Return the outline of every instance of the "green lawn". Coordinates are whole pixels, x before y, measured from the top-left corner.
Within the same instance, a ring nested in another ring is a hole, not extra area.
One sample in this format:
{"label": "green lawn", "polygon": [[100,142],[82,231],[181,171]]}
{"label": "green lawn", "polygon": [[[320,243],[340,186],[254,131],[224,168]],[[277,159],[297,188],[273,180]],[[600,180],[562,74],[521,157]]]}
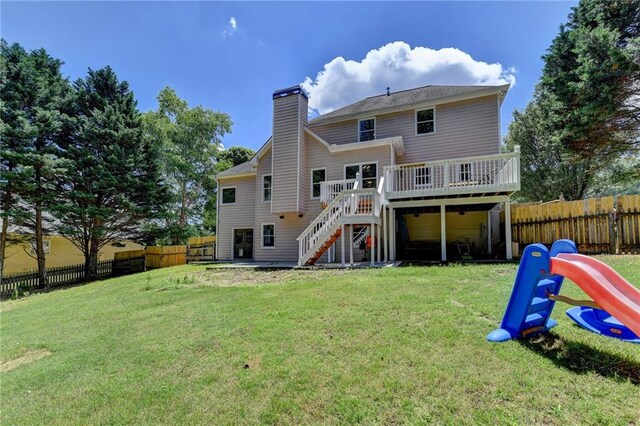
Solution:
{"label": "green lawn", "polygon": [[[551,334],[526,341],[490,345],[484,336],[499,324],[516,270],[515,264],[341,271],[207,271],[202,267],[189,266],[170,268],[1,303],[1,424],[131,424],[379,423],[640,424],[640,347],[591,334],[573,325],[564,314],[565,306],[557,305],[554,317],[561,323]],[[640,257],[602,257],[632,283],[640,283]],[[576,297],[581,295],[576,286],[567,281],[562,292]]]}

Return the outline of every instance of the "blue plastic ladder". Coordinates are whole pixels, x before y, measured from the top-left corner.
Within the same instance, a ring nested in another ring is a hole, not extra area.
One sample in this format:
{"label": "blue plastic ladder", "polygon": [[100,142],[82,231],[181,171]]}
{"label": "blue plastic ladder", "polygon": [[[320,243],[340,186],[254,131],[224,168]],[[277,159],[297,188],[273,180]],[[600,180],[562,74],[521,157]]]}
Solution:
{"label": "blue plastic ladder", "polygon": [[563,282],[563,276],[549,274],[552,257],[560,253],[576,253],[577,249],[572,240],[558,240],[553,245],[550,252],[543,244],[533,244],[526,247],[524,251],[514,284],[512,293],[503,318],[500,328],[493,331],[487,336],[487,340],[495,342],[501,342],[547,331],[558,324],[556,320],[550,319],[555,303],[548,298],[548,294],[558,294]]}

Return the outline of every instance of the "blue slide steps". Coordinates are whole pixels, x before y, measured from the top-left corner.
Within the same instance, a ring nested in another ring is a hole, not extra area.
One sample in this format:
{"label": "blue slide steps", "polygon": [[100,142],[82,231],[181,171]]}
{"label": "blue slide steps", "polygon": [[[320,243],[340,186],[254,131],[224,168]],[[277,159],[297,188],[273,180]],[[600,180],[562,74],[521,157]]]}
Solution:
{"label": "blue slide steps", "polygon": [[555,302],[547,297],[548,294],[559,294],[564,277],[550,274],[551,258],[560,253],[578,253],[574,241],[566,240],[558,240],[553,245],[550,251],[543,244],[531,244],[525,248],[516,277],[510,299],[500,327],[489,334],[486,339],[493,342],[501,342],[547,331],[557,325],[557,321],[550,318]]}

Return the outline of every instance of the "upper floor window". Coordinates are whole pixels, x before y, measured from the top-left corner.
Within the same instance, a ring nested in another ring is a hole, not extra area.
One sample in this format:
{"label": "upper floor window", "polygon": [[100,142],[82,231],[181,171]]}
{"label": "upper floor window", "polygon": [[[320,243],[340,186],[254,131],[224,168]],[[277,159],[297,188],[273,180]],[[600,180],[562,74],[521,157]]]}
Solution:
{"label": "upper floor window", "polygon": [[416,111],[416,134],[426,134],[435,133],[435,108],[430,108],[428,109],[420,110]]}
{"label": "upper floor window", "polygon": [[364,119],[359,120],[359,142],[374,140],[375,138],[375,118],[370,118]]}
{"label": "upper floor window", "polygon": [[321,194],[321,182],[326,181],[326,168],[320,169],[312,169],[311,174],[311,186],[312,198],[319,198]]}
{"label": "upper floor window", "polygon": [[271,201],[272,187],[272,175],[265,175],[263,176],[262,185],[262,201],[265,202],[269,202]]}
{"label": "upper floor window", "polygon": [[222,188],[222,204],[234,204],[236,201],[236,188],[234,187],[229,187],[227,188]]}

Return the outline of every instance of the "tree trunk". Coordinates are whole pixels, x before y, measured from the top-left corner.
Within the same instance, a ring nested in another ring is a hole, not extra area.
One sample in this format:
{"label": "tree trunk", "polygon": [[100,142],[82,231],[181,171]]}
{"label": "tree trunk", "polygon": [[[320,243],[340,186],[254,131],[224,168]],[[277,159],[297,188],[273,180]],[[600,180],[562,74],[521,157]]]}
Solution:
{"label": "tree trunk", "polygon": [[92,235],[91,237],[89,249],[88,268],[88,272],[85,278],[89,281],[93,281],[97,280],[98,276],[98,251],[99,241],[98,237]]}
{"label": "tree trunk", "polygon": [[[2,275],[4,268],[5,251],[8,232],[8,224],[9,222],[8,217],[4,217],[2,221],[2,230],[0,234],[0,284]],[[5,213],[8,209],[9,202],[7,198],[3,203],[2,209]]]}
{"label": "tree trunk", "polygon": [[43,220],[41,203],[38,201],[36,204],[35,227],[35,245],[38,273],[39,288],[43,288],[47,287],[46,266],[46,258],[43,245],[44,235],[42,221]]}

